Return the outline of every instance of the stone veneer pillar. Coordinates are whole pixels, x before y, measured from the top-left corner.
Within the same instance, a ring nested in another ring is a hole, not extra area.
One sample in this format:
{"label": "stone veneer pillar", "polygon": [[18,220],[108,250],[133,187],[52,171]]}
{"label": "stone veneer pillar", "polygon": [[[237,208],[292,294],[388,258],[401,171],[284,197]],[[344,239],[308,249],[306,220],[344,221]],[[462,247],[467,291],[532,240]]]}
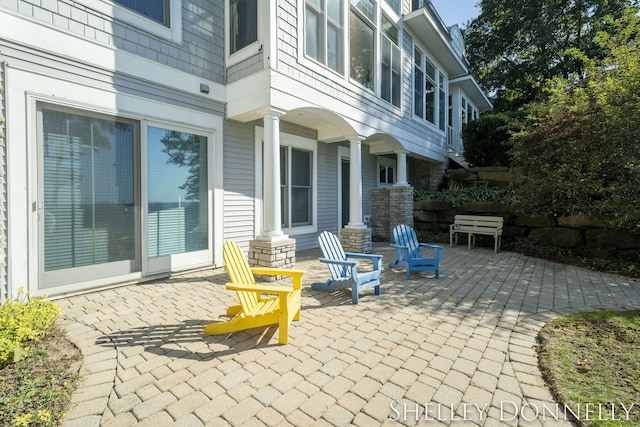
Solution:
{"label": "stone veneer pillar", "polygon": [[413,187],[407,186],[392,187],[376,188],[371,190],[371,225],[373,232],[373,238],[377,241],[391,241],[393,238],[392,231],[395,226],[401,224],[405,224],[411,227],[414,227],[413,210]]}
{"label": "stone veneer pillar", "polygon": [[391,234],[394,227],[400,224],[404,224],[413,228],[414,224],[413,213],[413,187],[407,186],[401,187],[393,187],[389,189],[389,240],[392,240],[393,236]]}
{"label": "stone veneer pillar", "polygon": [[[249,255],[248,260],[251,267],[264,267],[290,269],[295,268],[295,263],[296,239],[285,238],[280,240],[272,241],[250,240]],[[260,276],[256,278],[270,281],[279,280],[282,276]]]}
{"label": "stone veneer pillar", "polygon": [[340,240],[345,252],[366,253],[372,253],[372,230],[369,228],[360,228],[358,229],[346,228],[341,229]]}

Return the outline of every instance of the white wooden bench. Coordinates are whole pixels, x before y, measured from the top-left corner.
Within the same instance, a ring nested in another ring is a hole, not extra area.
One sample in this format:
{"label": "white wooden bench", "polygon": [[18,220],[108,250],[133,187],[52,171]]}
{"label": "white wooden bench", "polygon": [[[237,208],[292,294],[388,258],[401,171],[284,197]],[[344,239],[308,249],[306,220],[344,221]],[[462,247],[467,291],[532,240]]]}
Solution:
{"label": "white wooden bench", "polygon": [[458,233],[464,233],[468,234],[468,249],[471,249],[472,240],[475,245],[475,235],[488,235],[493,236],[495,240],[494,249],[496,253],[500,246],[504,222],[503,217],[489,216],[461,215],[454,216],[454,223],[450,225],[450,246],[453,246],[454,235],[456,244],[458,243]]}

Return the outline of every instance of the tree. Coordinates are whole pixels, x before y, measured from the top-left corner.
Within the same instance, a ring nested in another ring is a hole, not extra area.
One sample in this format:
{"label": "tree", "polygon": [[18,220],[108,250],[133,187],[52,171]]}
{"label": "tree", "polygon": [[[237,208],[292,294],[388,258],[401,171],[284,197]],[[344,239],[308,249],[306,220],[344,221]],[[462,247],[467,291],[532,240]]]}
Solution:
{"label": "tree", "polygon": [[508,166],[510,162],[508,151],[510,146],[507,143],[510,137],[510,124],[513,122],[511,117],[505,113],[484,113],[478,119],[471,121],[464,125],[461,134],[463,139],[465,160],[473,166]]}
{"label": "tree", "polygon": [[498,111],[516,110],[528,103],[543,98],[543,87],[546,80],[556,77],[583,76],[585,69],[584,58],[574,54],[577,50],[590,59],[602,59],[606,54],[602,46],[594,41],[596,34],[602,31],[610,31],[610,24],[603,18],[607,15],[619,20],[628,6],[639,7],[639,0],[479,0],[481,14],[465,28],[466,51],[474,74],[483,88],[494,95],[494,108]]}
{"label": "tree", "polygon": [[620,18],[608,17],[603,19],[612,31],[598,33],[593,40],[603,52],[609,52],[604,59],[595,61],[583,55],[584,69],[582,73],[552,79],[544,86],[548,99],[531,107],[531,114],[522,132],[516,136],[512,154],[521,174],[517,187],[520,199],[534,212],[557,216],[579,214],[607,217],[619,228],[640,231],[640,92],[640,20],[637,9],[629,8]]}

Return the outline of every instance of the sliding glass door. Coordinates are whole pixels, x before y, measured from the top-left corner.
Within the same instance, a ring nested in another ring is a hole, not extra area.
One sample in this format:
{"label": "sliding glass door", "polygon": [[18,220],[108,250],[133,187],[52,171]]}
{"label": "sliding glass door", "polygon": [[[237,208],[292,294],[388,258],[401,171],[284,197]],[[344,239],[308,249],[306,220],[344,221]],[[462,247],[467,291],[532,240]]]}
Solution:
{"label": "sliding glass door", "polygon": [[143,120],[133,120],[41,103],[37,108],[38,144],[38,195],[32,206],[38,220],[39,289],[70,285],[80,288],[139,278],[148,275],[206,265],[212,262],[211,238],[212,234],[210,189],[213,185],[209,170],[211,133],[199,134],[164,124],[155,125]]}
{"label": "sliding glass door", "polygon": [[58,108],[38,108],[38,117],[41,133],[39,164],[40,176],[38,212],[41,241],[40,246],[40,288],[46,288],[75,282],[95,280],[110,276],[123,275],[140,270],[137,210],[136,137],[139,128],[136,122],[123,119],[94,115]]}
{"label": "sliding glass door", "polygon": [[147,249],[149,272],[159,272],[206,262],[209,258],[209,217],[207,136],[149,126],[147,142]]}

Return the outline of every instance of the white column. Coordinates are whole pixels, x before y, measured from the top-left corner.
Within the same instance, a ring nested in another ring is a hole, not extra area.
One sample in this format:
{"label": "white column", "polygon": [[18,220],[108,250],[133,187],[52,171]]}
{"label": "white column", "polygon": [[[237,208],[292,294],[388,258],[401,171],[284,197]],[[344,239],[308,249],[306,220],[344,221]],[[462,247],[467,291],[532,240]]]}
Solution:
{"label": "white column", "polygon": [[407,177],[407,155],[406,157],[407,152],[403,151],[396,151],[397,165],[397,177],[394,186],[404,186],[402,187],[408,186]]}
{"label": "white column", "polygon": [[274,241],[286,238],[281,228],[280,155],[280,146],[279,125],[280,117],[283,112],[270,109],[263,112],[264,130],[264,156],[263,179],[263,233],[256,239],[264,241]]}
{"label": "white column", "polygon": [[351,229],[361,229],[366,227],[363,221],[362,196],[362,173],[361,144],[362,138],[358,137],[350,138],[350,186],[349,223],[344,227]]}

